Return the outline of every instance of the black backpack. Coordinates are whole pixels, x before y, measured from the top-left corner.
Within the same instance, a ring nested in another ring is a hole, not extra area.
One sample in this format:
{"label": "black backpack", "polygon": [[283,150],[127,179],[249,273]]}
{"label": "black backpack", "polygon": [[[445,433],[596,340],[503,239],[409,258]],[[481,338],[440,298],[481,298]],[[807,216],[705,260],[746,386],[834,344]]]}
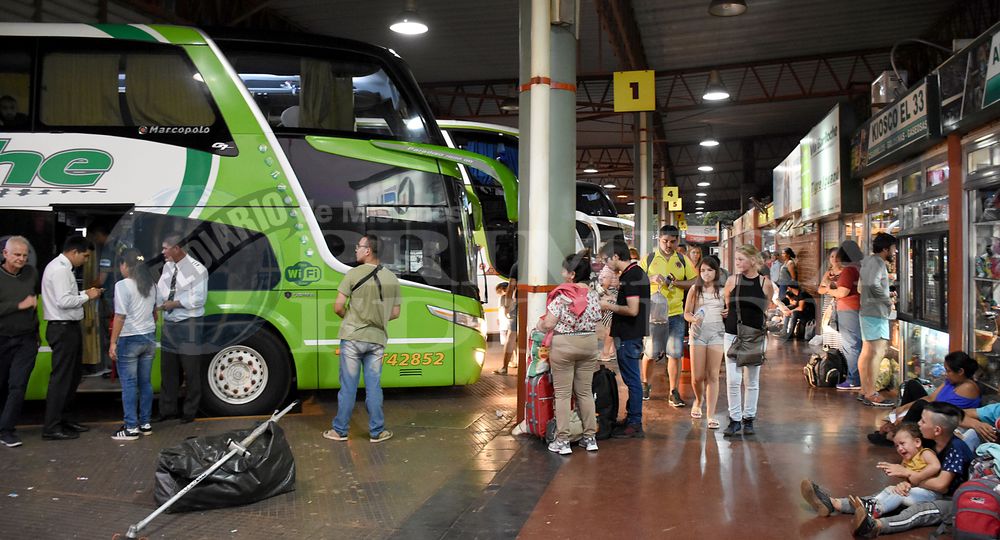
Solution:
{"label": "black backpack", "polygon": [[805,377],[810,386],[824,388],[835,387],[847,378],[847,366],[845,357],[836,349],[830,349],[819,355],[815,354],[811,356],[803,371]]}
{"label": "black backpack", "polygon": [[592,381],[592,391],[594,395],[597,418],[597,428],[596,438],[601,440],[609,438],[616,422],[619,408],[619,399],[617,379],[615,373],[602,364],[594,374]]}

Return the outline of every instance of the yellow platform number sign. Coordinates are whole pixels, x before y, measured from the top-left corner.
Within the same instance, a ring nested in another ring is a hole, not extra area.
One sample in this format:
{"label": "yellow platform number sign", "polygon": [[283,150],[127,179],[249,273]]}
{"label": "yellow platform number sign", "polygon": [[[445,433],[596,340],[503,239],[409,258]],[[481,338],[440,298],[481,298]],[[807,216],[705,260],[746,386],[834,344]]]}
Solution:
{"label": "yellow platform number sign", "polygon": [[664,186],[662,193],[663,200],[666,204],[668,211],[682,211],[682,200],[679,196],[679,188],[676,186]]}
{"label": "yellow platform number sign", "polygon": [[613,82],[614,86],[614,112],[623,112],[652,111],[656,109],[655,92],[655,71],[651,70],[635,71],[614,72]]}

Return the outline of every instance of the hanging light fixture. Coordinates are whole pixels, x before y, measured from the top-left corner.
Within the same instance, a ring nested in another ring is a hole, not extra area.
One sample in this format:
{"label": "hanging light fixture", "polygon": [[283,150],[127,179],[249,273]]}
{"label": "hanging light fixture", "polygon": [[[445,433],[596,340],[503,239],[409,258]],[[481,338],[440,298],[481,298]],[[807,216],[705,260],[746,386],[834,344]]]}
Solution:
{"label": "hanging light fixture", "polygon": [[603,185],[603,187],[607,189],[614,189],[617,187],[616,184],[610,183],[608,183]]}
{"label": "hanging light fixture", "polygon": [[697,183],[697,186],[700,187],[708,187],[712,184],[711,183],[707,181],[704,181]]}
{"label": "hanging light fixture", "polygon": [[707,101],[719,101],[728,99],[730,95],[722,81],[721,76],[718,70],[711,70],[709,76],[705,91],[702,98]]}
{"label": "hanging light fixture", "polygon": [[390,26],[390,30],[405,35],[418,35],[428,32],[428,27],[424,20],[417,11],[416,4],[416,0],[406,0],[403,11],[395,18]]}
{"label": "hanging light fixture", "polygon": [[519,99],[511,97],[507,97],[502,100],[499,107],[502,111],[511,112],[519,112]]}
{"label": "hanging light fixture", "polygon": [[699,192],[695,194],[697,197],[707,197],[707,193],[701,192]]}
{"label": "hanging light fixture", "polygon": [[748,7],[746,0],[712,0],[708,9],[710,15],[721,17],[728,17],[741,15],[747,11]]}
{"label": "hanging light fixture", "polygon": [[584,174],[585,173],[590,174],[598,173],[599,171],[593,162],[591,162],[587,167],[583,169]]}
{"label": "hanging light fixture", "polygon": [[707,123],[704,124],[708,132],[707,136],[698,143],[703,147],[714,147],[719,145],[720,143],[715,137],[711,126]]}
{"label": "hanging light fixture", "polygon": [[706,165],[700,165],[698,168],[699,171],[704,172],[712,172],[714,169],[714,167],[710,165],[704,164]]}

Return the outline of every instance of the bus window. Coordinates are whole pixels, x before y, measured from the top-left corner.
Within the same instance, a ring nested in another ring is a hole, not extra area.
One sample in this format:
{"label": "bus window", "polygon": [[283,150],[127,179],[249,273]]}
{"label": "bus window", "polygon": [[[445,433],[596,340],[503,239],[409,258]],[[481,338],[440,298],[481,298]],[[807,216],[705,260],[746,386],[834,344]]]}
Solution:
{"label": "bus window", "polygon": [[1,39],[0,44],[0,131],[25,131],[30,129],[30,122],[31,92],[30,85],[32,58],[30,52],[30,42],[18,39]]}
{"label": "bus window", "polygon": [[355,53],[343,58],[335,50],[300,47],[288,48],[288,53],[280,52],[281,46],[269,46],[271,50],[262,53],[258,45],[220,40],[220,45],[272,127],[281,132],[317,134],[324,131],[365,134],[383,138],[422,142],[429,142],[424,121],[399,90],[397,85],[376,58],[367,59]]}
{"label": "bus window", "polygon": [[41,55],[39,117],[42,124],[54,131],[68,129],[143,139],[235,156],[235,147],[201,76],[181,48],[169,45],[97,40],[51,40]]}

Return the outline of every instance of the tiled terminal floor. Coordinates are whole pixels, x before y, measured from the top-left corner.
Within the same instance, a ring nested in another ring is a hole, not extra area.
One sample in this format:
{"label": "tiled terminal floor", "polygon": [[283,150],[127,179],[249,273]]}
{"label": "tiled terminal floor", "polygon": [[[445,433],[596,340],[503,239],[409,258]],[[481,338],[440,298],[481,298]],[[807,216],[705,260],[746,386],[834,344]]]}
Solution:
{"label": "tiled terminal floor", "polygon": [[[498,362],[497,346],[491,348],[483,380],[469,388],[390,390],[386,392],[386,416],[395,438],[374,446],[363,436],[367,420],[360,405],[352,426],[357,438],[343,444],[321,438],[337,405],[335,391],[308,393],[302,411],[281,420],[295,455],[298,472],[297,491],[252,505],[215,511],[160,516],[143,533],[143,537],[176,539],[219,538],[536,538],[848,538],[851,521],[846,517],[816,518],[797,493],[800,480],[808,476],[838,492],[868,494],[885,485],[874,464],[895,458],[893,449],[872,447],[863,436],[876,422],[878,411],[864,408],[845,393],[807,388],[800,371],[806,355],[798,344],[775,346],[763,374],[760,412],[756,436],[731,440],[691,419],[688,410],[668,407],[662,371],[654,382],[653,399],[645,404],[647,439],[603,441],[596,455],[577,450],[569,458],[551,454],[537,441],[508,436],[515,405],[514,377],[498,377],[489,372]],[[128,444],[112,441],[108,435],[118,424],[118,405],[111,395],[87,395],[82,401],[93,430],[75,441],[42,442],[38,425],[19,428],[25,446],[0,451],[0,538],[110,539],[153,510],[153,471],[158,450],[191,436],[250,426],[254,419],[205,419],[185,426],[172,422],[155,426],[156,434]],[[36,402],[27,406],[26,422],[38,424],[43,406]],[[926,538],[928,528],[897,538]],[[719,418],[724,422],[725,397],[721,397]]]}

